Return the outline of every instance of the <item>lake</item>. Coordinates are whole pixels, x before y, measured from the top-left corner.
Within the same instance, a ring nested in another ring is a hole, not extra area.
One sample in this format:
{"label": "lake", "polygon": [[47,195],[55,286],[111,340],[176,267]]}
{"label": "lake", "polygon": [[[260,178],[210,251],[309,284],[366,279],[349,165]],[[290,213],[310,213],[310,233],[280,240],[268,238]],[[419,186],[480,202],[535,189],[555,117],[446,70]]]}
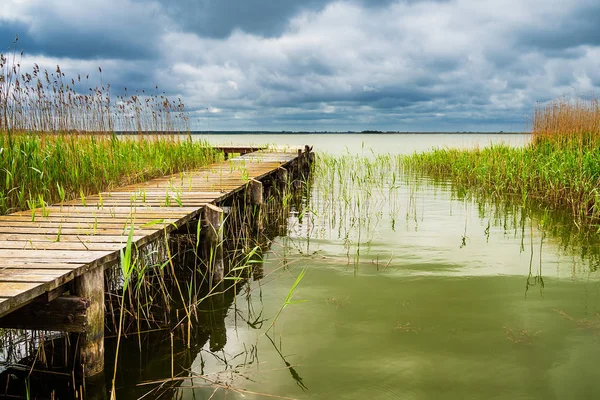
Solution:
{"label": "lake", "polygon": [[[579,238],[577,230],[562,213],[506,202],[494,202],[455,192],[449,182],[431,182],[427,177],[402,170],[394,156],[439,147],[474,148],[500,142],[519,147],[529,142],[528,134],[435,134],[343,135],[339,134],[267,135],[198,135],[215,144],[311,144],[318,155],[317,171],[302,203],[289,214],[286,235],[277,236],[263,258],[260,275],[226,298],[225,309],[203,316],[209,325],[193,350],[174,350],[165,339],[158,343],[148,341],[144,358],[136,356],[137,341],[124,350],[118,376],[118,398],[154,397],[158,393],[139,385],[143,380],[169,378],[173,368],[185,376],[202,375],[209,379],[181,379],[179,389],[167,391],[162,398],[205,399],[260,399],[271,398],[322,399],[563,399],[600,398],[596,367],[600,356],[600,277],[597,271],[596,243]],[[304,274],[293,294],[294,303],[282,307],[300,273]],[[217,334],[222,345],[214,344]]]}

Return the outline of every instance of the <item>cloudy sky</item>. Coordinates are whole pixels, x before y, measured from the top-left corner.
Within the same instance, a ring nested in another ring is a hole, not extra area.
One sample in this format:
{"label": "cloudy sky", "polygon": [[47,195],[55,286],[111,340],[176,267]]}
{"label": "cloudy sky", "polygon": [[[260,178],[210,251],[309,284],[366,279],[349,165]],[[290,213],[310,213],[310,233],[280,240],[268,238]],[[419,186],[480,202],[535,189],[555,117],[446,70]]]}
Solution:
{"label": "cloudy sky", "polygon": [[156,86],[184,100],[196,130],[357,130],[370,129],[407,131],[524,130],[534,105],[559,96],[589,95],[600,90],[600,0],[439,0],[435,1],[351,0],[344,1],[302,0],[0,0],[0,49],[7,51],[18,34],[18,48],[25,50],[23,65],[38,64],[53,71],[58,63],[66,74],[88,73],[99,81],[97,67],[102,67],[102,81],[111,83],[113,88],[146,89]]}

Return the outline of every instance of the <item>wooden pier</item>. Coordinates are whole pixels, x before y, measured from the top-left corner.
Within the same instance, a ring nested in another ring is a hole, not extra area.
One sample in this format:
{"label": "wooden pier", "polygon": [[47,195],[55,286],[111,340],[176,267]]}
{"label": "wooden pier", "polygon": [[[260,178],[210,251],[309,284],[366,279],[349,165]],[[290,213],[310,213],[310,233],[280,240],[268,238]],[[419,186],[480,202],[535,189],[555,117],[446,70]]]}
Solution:
{"label": "wooden pier", "polygon": [[217,206],[235,193],[246,190],[258,199],[262,199],[262,180],[275,174],[287,176],[287,170],[299,169],[306,165],[311,156],[309,148],[263,149],[229,146],[222,149],[225,154],[240,154],[240,156],[196,170],[168,176],[55,205],[0,216],[0,327],[60,331],[81,333],[80,353],[85,375],[90,376],[102,371],[104,366],[104,269],[116,265],[131,233],[134,246],[139,247],[162,238],[189,223],[204,218],[214,225],[219,223],[223,211]]}

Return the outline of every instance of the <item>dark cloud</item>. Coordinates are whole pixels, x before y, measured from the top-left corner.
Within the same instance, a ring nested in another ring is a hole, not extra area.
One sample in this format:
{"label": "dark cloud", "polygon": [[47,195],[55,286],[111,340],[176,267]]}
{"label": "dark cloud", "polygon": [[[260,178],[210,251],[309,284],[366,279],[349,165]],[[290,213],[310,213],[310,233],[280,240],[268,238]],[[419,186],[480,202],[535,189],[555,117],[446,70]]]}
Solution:
{"label": "dark cloud", "polygon": [[41,34],[32,35],[22,23],[11,24],[5,29],[0,30],[0,42],[10,44],[17,34],[19,38],[17,48],[24,51],[28,54],[41,54],[49,56],[82,59],[101,59],[105,58],[126,60],[158,58],[159,54],[146,42],[138,40],[125,40],[115,35],[107,35],[97,32],[79,31],[75,34],[62,28],[49,27],[43,30]]}
{"label": "dark cloud", "polygon": [[542,50],[549,55],[556,54],[561,57],[568,56],[573,53],[573,48],[586,45],[595,46],[600,45],[600,31],[598,27],[598,21],[600,21],[600,3],[597,2],[584,4],[580,7],[573,10],[566,10],[550,20],[541,18],[534,20],[530,26],[518,31],[518,42],[525,46]]}
{"label": "dark cloud", "polygon": [[289,18],[293,16],[303,9],[317,9],[327,4],[329,0],[308,0],[300,2],[293,0],[281,0],[277,1],[267,0],[246,1],[230,0],[183,0],[179,1],[163,0],[162,4],[167,14],[177,21],[184,30],[194,32],[206,37],[219,38],[227,37],[236,29],[263,36],[276,36],[281,34],[289,22]]}
{"label": "dark cloud", "polygon": [[4,20],[0,18],[0,52],[5,52],[9,50],[14,50],[14,42],[17,36],[19,37],[19,47],[22,47],[24,45],[32,46],[32,43],[30,39],[27,35],[27,26],[25,23],[17,21],[12,21]]}
{"label": "dark cloud", "polygon": [[[526,0],[506,2],[467,0],[420,1],[368,0],[247,1],[221,0],[51,0],[8,1],[10,6],[0,7],[0,40],[6,49],[19,34],[19,48],[25,48],[28,63],[40,60],[40,65],[51,70],[58,63],[71,74],[91,72],[90,85],[111,82],[113,94],[120,94],[125,86],[132,92],[144,89],[183,97],[195,124],[210,124],[211,129],[359,129],[437,129],[468,130],[475,126],[506,130],[524,120],[536,101],[544,101],[566,93],[584,93],[600,89],[600,36],[596,27],[600,14],[600,4],[591,0],[572,0],[558,8],[553,1]],[[102,77],[96,73],[98,65],[103,69]]]}
{"label": "dark cloud", "polygon": [[[233,31],[238,30],[266,37],[276,37],[282,34],[288,26],[289,20],[302,11],[320,11],[333,0],[276,0],[256,0],[250,1],[228,0],[160,0],[165,12],[180,24],[181,29],[207,37],[216,38],[224,38],[230,35]],[[395,0],[354,0],[355,3],[368,7],[380,7],[388,5]]]}
{"label": "dark cloud", "polygon": [[17,14],[11,19],[0,17],[0,39],[4,43],[10,43],[17,34],[19,38],[18,46],[30,54],[42,54],[48,56],[81,59],[121,59],[125,60],[159,58],[156,44],[165,30],[169,28],[169,21],[163,17],[159,8],[141,4],[137,5],[126,1],[110,0],[103,1],[95,0],[80,2],[73,0],[51,2],[40,0],[34,0],[27,2],[14,4]]}

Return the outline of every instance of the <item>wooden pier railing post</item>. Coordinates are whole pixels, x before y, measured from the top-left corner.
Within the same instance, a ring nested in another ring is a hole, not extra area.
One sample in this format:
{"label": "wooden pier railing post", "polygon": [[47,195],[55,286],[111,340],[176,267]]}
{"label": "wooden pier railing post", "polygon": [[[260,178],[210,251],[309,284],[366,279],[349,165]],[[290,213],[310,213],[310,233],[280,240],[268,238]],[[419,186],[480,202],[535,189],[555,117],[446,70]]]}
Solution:
{"label": "wooden pier railing post", "polygon": [[79,354],[85,377],[93,376],[103,372],[104,368],[104,274],[102,266],[90,270],[78,277],[74,281],[74,294],[89,301],[89,307],[87,310],[87,324],[85,333],[80,335],[79,344]]}
{"label": "wooden pier railing post", "polygon": [[205,208],[205,217],[207,225],[206,239],[207,251],[207,255],[212,258],[210,267],[212,267],[212,284],[218,284],[223,280],[224,276],[223,243],[223,231],[222,226],[224,213],[222,209],[212,204],[207,204]]}

